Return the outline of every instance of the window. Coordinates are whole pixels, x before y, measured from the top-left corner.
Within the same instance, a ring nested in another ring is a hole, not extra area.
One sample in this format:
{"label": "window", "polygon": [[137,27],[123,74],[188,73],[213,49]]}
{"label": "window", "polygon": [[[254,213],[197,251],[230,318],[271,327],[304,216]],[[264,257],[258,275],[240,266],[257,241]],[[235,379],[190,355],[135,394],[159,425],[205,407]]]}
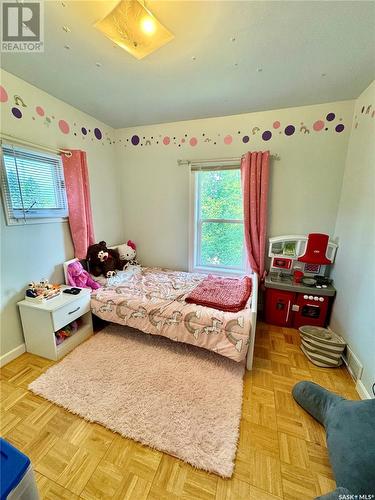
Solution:
{"label": "window", "polygon": [[62,164],[60,156],[3,144],[2,149],[2,192],[5,211],[8,224],[20,224],[46,222],[67,217],[68,212]]}
{"label": "window", "polygon": [[244,269],[243,207],[240,172],[239,168],[222,167],[215,169],[203,169],[194,171],[194,166],[191,171],[194,178],[193,226],[194,230],[192,248],[191,265],[192,271],[242,273]]}

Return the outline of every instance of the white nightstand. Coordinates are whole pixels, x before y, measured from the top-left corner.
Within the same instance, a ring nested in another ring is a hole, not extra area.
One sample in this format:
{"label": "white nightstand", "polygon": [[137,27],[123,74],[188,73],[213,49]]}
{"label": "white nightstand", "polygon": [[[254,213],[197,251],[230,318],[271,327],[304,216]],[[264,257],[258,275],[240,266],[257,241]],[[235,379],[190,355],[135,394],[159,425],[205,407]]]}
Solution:
{"label": "white nightstand", "polygon": [[[35,354],[49,359],[56,360],[60,359],[82,342],[90,337],[93,333],[92,319],[90,307],[90,289],[82,289],[78,295],[72,295],[64,293],[57,297],[43,304],[39,304],[24,300],[18,303],[22,322],[27,352]],[[73,321],[80,319],[80,324],[78,329],[72,336],[65,339],[60,345],[56,345],[55,333]],[[62,289],[71,288],[62,285]]]}

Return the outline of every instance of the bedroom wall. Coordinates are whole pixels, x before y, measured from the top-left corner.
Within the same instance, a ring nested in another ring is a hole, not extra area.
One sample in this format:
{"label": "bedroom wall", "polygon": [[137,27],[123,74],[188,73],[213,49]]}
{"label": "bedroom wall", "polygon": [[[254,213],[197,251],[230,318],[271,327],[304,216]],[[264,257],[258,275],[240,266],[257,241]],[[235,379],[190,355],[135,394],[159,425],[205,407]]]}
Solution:
{"label": "bedroom wall", "polygon": [[356,100],[352,131],[349,142],[347,158],[337,220],[334,233],[339,243],[339,249],[333,271],[333,275],[338,292],[332,312],[331,327],[344,337],[364,367],[362,379],[359,383],[359,392],[363,394],[363,389],[372,395],[372,385],[375,381],[375,337],[374,333],[375,273],[374,255],[375,239],[375,81]]}
{"label": "bedroom wall", "polygon": [[[120,194],[114,160],[113,130],[109,127],[5,71],[1,71],[0,105],[1,109],[1,132],[55,148],[65,148],[81,149],[87,151],[95,231],[96,237],[111,243],[118,243],[123,239],[122,210],[120,206]],[[22,299],[24,288],[29,281],[46,277],[57,282],[63,281],[62,262],[74,256],[68,223],[35,224],[26,226],[6,226],[3,209],[1,210],[1,356],[15,349],[17,353],[22,349],[23,337],[16,302]],[[19,96],[24,104],[19,100],[15,104],[15,96]],[[82,132],[82,126],[87,130],[86,136]]]}
{"label": "bedroom wall", "polygon": [[333,235],[351,126],[354,101],[344,101],[325,104],[215,118],[163,124],[116,130],[117,160],[123,195],[122,199],[126,236],[137,243],[140,260],[143,264],[166,266],[177,269],[188,269],[189,182],[189,167],[176,165],[178,159],[216,158],[238,156],[249,150],[268,150],[279,155],[281,160],[272,162],[271,173],[269,235],[296,234],[318,231]]}

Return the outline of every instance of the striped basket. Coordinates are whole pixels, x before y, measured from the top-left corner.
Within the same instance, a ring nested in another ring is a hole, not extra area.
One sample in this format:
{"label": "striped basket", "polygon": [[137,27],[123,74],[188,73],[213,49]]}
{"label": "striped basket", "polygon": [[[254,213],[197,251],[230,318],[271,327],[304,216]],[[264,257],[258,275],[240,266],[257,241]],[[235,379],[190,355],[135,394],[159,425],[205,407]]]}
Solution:
{"label": "striped basket", "polygon": [[329,330],[324,328],[306,325],[299,328],[301,339],[301,349],[311,362],[320,367],[336,367],[340,366],[342,362],[341,355],[346,345],[342,337]]}

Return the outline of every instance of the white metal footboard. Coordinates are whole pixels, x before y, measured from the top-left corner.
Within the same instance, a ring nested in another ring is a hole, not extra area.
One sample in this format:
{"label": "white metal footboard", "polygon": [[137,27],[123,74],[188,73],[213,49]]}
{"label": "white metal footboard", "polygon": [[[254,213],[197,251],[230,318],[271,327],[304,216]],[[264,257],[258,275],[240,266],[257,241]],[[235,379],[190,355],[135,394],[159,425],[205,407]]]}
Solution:
{"label": "white metal footboard", "polygon": [[257,317],[258,295],[258,276],[255,272],[252,276],[252,291],[251,314],[251,322],[250,341],[248,350],[247,354],[246,365],[247,370],[252,370],[254,347],[255,341],[256,325]]}

